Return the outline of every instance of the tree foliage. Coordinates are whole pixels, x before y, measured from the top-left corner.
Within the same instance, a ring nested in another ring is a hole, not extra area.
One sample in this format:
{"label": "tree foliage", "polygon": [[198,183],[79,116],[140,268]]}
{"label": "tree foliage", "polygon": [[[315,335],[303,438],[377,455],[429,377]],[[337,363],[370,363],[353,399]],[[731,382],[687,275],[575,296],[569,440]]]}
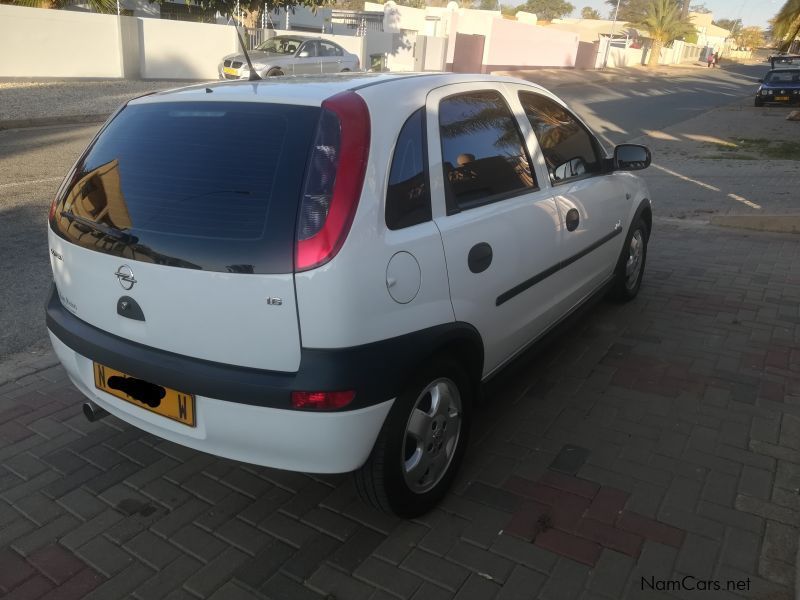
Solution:
{"label": "tree foliage", "polygon": [[779,42],[782,49],[788,49],[792,43],[800,34],[800,0],[786,0],[785,4],[781,8],[772,21],[772,32],[773,38]]}
{"label": "tree foliage", "polygon": [[714,25],[730,31],[732,37],[737,37],[742,29],[742,23],[741,19],[720,19],[712,21]]}
{"label": "tree foliage", "polygon": [[[13,5],[37,8],[54,9],[62,9],[72,4],[69,0],[0,0],[0,3],[7,3]],[[117,9],[117,5],[116,0],[86,0],[86,4],[93,10],[100,13],[116,13]]]}
{"label": "tree foliage", "polygon": [[[651,0],[620,0],[618,20],[622,21],[635,22],[641,21],[646,16]],[[670,0],[670,3],[677,6],[682,10],[684,6],[688,9],[689,5],[687,0]],[[613,18],[614,12],[617,4],[617,0],[606,0],[606,4],[610,7],[610,12],[609,17]]]}
{"label": "tree foliage", "polygon": [[652,46],[648,66],[654,66],[658,64],[661,48],[667,43],[678,38],[684,37],[696,31],[694,26],[688,19],[681,17],[681,6],[673,0],[649,0],[646,13],[641,20],[630,22],[632,26],[649,31],[652,42]]}
{"label": "tree foliage", "polygon": [[764,42],[764,37],[763,30],[757,26],[750,26],[742,29],[740,33],[736,37],[736,42],[740,47],[751,48],[757,48],[763,46]]}
{"label": "tree foliage", "polygon": [[576,7],[565,0],[529,0],[524,5],[518,6],[516,10],[524,11],[536,14],[539,20],[551,20],[564,17],[572,12]]}
{"label": "tree foliage", "polygon": [[592,7],[587,6],[582,8],[581,13],[581,17],[584,19],[601,19],[600,13]]}

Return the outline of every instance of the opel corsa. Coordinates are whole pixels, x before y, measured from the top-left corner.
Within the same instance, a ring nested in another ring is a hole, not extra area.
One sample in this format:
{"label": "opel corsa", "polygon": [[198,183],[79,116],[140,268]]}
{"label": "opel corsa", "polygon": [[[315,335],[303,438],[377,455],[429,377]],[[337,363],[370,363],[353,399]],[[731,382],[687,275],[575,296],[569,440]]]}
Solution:
{"label": "opel corsa", "polygon": [[223,457],[281,469],[318,473],[355,472],[356,485],[365,501],[405,517],[422,514],[443,497],[465,454],[473,402],[482,383],[593,296],[608,289],[620,299],[634,298],[641,286],[652,219],[647,187],[631,172],[649,166],[651,153],[643,146],[620,145],[610,155],[584,122],[547,89],[512,78],[441,74],[323,76],[209,84],[149,95],[130,101],[108,120],[64,180],[49,212],[49,245],[54,284],[47,306],[47,324],[54,349],[73,383],[88,399],[83,409],[91,419],[109,413],[160,438]]}

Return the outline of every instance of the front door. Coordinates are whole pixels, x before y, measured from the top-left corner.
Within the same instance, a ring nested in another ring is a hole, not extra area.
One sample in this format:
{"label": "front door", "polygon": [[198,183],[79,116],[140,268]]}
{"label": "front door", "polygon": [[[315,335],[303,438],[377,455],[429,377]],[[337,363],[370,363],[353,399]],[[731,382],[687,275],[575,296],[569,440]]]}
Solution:
{"label": "front door", "polygon": [[546,327],[546,315],[553,302],[552,282],[546,276],[549,268],[556,263],[559,252],[559,223],[557,207],[547,186],[539,187],[543,172],[532,165],[527,144],[505,94],[505,85],[487,83],[483,89],[475,90],[475,84],[458,84],[436,89],[429,94],[426,105],[428,142],[434,220],[442,235],[452,302],[456,319],[475,326],[484,341],[484,375],[489,375]]}
{"label": "front door", "polygon": [[318,41],[313,40],[302,43],[295,56],[294,63],[294,74],[317,74],[321,73],[321,66],[319,54]]}
{"label": "front door", "polygon": [[558,101],[523,86],[508,86],[516,93],[526,117],[537,138],[540,149],[540,159],[550,181],[562,224],[561,267],[556,277],[568,308],[576,304],[608,279],[620,254],[625,235],[624,229],[629,217],[631,202],[624,185],[624,179],[630,175],[622,173],[608,173],[603,165],[604,152],[599,142],[579,119]]}

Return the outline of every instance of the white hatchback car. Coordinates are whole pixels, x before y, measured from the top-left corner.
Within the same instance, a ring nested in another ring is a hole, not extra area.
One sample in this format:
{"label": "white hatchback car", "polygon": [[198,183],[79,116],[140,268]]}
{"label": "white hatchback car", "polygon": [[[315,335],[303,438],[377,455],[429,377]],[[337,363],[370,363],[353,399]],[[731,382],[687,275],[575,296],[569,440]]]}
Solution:
{"label": "white hatchback car", "polygon": [[357,487],[367,502],[405,517],[428,511],[444,494],[461,461],[468,436],[471,406],[480,385],[594,295],[610,287],[620,299],[634,298],[641,284],[652,218],[646,185],[629,171],[647,168],[651,155],[644,146],[619,145],[610,157],[580,118],[544,88],[511,78],[455,74],[379,75],[365,74],[201,85],[132,99],[108,120],[65,179],[50,209],[48,234],[54,285],[46,310],[52,344],[72,381],[88,399],[83,409],[91,420],[109,413],[159,437],[220,456],[276,468],[319,473],[356,472]]}

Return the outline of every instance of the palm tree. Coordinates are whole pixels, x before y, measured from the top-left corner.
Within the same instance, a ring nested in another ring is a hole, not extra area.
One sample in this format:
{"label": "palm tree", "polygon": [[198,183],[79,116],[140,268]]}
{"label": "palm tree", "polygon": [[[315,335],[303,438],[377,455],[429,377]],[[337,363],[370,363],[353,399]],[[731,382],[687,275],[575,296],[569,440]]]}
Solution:
{"label": "palm tree", "polygon": [[[72,3],[68,0],[0,0],[0,3],[7,3],[13,5],[37,8],[56,9],[62,9]],[[100,13],[115,13],[117,9],[117,4],[116,0],[86,0],[86,4],[93,10]]]}
{"label": "palm tree", "polygon": [[634,27],[648,30],[652,41],[651,51],[647,67],[658,65],[659,61],[661,48],[667,43],[673,40],[690,34],[696,31],[695,27],[688,19],[684,19],[681,15],[681,6],[673,0],[651,0],[644,17],[638,22],[629,24]]}
{"label": "palm tree", "polygon": [[800,32],[800,0],[787,0],[776,16],[773,21],[773,38],[780,41],[780,50],[787,50]]}

